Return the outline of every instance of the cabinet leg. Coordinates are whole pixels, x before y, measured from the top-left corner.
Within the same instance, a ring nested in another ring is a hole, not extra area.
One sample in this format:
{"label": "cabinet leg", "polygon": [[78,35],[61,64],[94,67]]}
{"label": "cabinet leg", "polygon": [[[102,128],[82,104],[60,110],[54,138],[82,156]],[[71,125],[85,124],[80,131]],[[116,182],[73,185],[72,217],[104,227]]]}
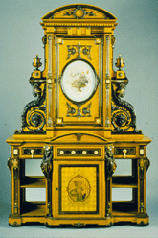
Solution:
{"label": "cabinet leg", "polygon": [[137,216],[137,225],[140,226],[145,226],[149,225],[149,218],[147,214],[145,214],[141,215],[143,214]]}
{"label": "cabinet leg", "polygon": [[21,226],[21,217],[20,216],[10,215],[9,220],[9,225],[13,227],[17,227]]}

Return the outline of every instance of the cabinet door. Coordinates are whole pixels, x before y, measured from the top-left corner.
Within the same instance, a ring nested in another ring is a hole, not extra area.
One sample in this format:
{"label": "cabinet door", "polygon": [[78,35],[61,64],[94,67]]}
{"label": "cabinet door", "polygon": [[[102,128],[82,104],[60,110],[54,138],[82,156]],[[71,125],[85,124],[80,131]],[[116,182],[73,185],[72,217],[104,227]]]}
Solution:
{"label": "cabinet door", "polygon": [[92,162],[88,164],[85,162],[80,163],[75,161],[71,161],[67,163],[54,161],[54,166],[53,191],[54,192],[53,197],[53,216],[56,217],[73,217],[71,218],[78,217],[99,217],[103,216],[105,209],[105,192],[103,175],[104,175],[103,167],[101,162]]}

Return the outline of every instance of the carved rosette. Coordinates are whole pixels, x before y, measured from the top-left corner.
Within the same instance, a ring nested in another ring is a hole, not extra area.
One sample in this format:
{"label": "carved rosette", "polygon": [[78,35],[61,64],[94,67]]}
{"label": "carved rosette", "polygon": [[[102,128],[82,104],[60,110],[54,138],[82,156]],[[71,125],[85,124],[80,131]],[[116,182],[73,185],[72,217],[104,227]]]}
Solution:
{"label": "carved rosette", "polygon": [[113,86],[112,95],[113,100],[112,105],[112,117],[111,121],[115,131],[121,131],[119,132],[125,131],[132,130],[136,131],[136,114],[134,109],[132,105],[131,105],[127,102],[121,99],[124,97],[125,87],[127,83],[121,82],[122,83],[117,83],[118,85],[116,89],[116,87],[114,88]]}

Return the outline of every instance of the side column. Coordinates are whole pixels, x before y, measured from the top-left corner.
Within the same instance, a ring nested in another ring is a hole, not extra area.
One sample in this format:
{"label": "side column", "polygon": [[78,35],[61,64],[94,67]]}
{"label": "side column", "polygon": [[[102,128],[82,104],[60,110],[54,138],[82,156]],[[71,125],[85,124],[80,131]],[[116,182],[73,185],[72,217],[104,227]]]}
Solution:
{"label": "side column", "polygon": [[[20,207],[20,162],[18,156],[14,155],[16,156],[13,155],[13,157],[9,158],[8,162],[8,166],[11,172],[11,214],[9,218],[9,225],[16,227],[21,225]],[[17,151],[19,150],[17,149],[16,149]]]}
{"label": "side column", "polygon": [[46,146],[43,158],[41,165],[41,169],[45,176],[47,180],[46,185],[46,199],[47,213],[46,217],[51,219],[53,218],[52,211],[52,185],[53,169],[53,147],[51,146]]}
{"label": "side column", "polygon": [[137,225],[144,226],[149,224],[149,218],[146,212],[146,172],[148,168],[150,163],[148,158],[139,158],[138,161],[138,212],[137,221]]}
{"label": "side column", "polygon": [[[111,213],[112,207],[112,193],[111,195],[112,187],[112,174],[114,173],[117,166],[116,165],[115,158],[114,160],[112,149],[112,145],[109,145],[105,147],[105,179],[106,189],[105,187],[106,194],[106,198],[105,211],[105,215],[106,219],[111,219],[112,217]],[[109,225],[110,226],[112,225],[112,221]]]}

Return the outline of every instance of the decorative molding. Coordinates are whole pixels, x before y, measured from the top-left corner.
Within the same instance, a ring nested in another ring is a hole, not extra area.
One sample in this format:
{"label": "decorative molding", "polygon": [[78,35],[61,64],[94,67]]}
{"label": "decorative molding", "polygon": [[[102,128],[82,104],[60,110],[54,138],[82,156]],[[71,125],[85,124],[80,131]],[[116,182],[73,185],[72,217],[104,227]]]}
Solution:
{"label": "decorative molding", "polygon": [[68,27],[104,27],[111,28],[115,26],[114,24],[100,23],[95,23],[97,22],[93,23],[66,23],[62,22],[64,23],[46,23],[42,24],[43,26],[47,28],[48,27],[52,27],[61,26],[65,27],[63,26]]}
{"label": "decorative molding", "polygon": [[108,34],[105,38],[106,42],[106,73],[105,77],[106,83],[106,117],[105,126],[108,127],[110,126],[109,109],[109,104],[110,98],[109,100],[110,96],[109,98],[110,88],[110,40],[111,38]]}

